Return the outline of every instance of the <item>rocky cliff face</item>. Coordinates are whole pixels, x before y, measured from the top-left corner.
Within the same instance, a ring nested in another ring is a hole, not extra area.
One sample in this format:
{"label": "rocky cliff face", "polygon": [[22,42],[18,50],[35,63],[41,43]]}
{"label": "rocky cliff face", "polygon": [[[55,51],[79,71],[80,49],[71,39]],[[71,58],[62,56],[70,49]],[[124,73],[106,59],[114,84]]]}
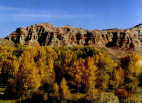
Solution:
{"label": "rocky cliff face", "polygon": [[87,30],[79,28],[75,28],[70,26],[56,27],[52,26],[54,25],[46,24],[36,24],[28,27],[20,28],[19,28],[14,32],[9,35],[9,36],[5,38],[11,40],[15,43],[18,43],[26,45],[41,45],[60,46],[68,46],[87,45],[92,45],[98,47],[109,47],[133,49],[139,47],[141,47],[142,35],[142,25],[138,25],[132,28],[123,30],[118,29],[100,30]]}

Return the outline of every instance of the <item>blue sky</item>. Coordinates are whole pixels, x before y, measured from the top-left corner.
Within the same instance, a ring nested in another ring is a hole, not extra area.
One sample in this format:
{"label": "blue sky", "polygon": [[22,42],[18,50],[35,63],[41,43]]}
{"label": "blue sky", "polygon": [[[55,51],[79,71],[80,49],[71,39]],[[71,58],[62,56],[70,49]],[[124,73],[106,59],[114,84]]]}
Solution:
{"label": "blue sky", "polygon": [[44,23],[50,23],[56,26],[70,25],[87,29],[97,29],[118,28],[128,28],[140,23],[142,23],[142,0],[1,0],[0,3],[0,37],[3,37],[7,35],[11,32],[15,30],[16,28],[26,26],[33,24]]}

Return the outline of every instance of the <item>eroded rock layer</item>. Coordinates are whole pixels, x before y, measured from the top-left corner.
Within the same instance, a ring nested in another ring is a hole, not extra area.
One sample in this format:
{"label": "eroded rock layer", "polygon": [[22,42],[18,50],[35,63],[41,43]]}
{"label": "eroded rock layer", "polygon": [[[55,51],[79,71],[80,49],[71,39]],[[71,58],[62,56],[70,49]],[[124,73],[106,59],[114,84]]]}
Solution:
{"label": "eroded rock layer", "polygon": [[136,48],[141,47],[142,37],[142,26],[141,24],[129,29],[123,29],[125,30],[117,29],[99,30],[87,30],[79,28],[75,28],[70,26],[56,27],[50,24],[36,24],[28,27],[19,28],[14,32],[9,35],[9,36],[5,38],[11,40],[15,43],[19,43],[25,45],[39,45],[62,46],[67,46],[88,45],[92,45],[96,47],[109,47],[133,49]]}

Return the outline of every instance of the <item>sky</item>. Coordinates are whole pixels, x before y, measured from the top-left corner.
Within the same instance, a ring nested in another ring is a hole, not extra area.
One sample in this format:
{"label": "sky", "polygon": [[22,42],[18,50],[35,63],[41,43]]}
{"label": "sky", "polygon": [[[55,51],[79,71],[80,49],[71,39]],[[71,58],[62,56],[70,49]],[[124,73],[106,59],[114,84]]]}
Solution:
{"label": "sky", "polygon": [[33,24],[48,23],[52,24],[56,26],[71,25],[71,26],[83,28],[88,29],[99,29],[120,28],[127,28],[132,27],[135,25],[142,23],[142,8],[141,3],[142,5],[142,0],[1,0],[0,3],[0,37],[4,37],[8,35],[10,33],[16,30],[16,28],[21,27],[29,26]]}

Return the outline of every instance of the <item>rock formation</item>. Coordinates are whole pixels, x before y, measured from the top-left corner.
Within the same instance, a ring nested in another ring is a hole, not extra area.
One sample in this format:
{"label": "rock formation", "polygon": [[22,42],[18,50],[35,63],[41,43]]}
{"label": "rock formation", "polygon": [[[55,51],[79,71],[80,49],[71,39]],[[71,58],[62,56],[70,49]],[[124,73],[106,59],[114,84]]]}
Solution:
{"label": "rock formation", "polygon": [[9,35],[6,39],[11,40],[15,43],[19,43],[25,45],[38,45],[61,46],[67,46],[88,45],[92,45],[96,47],[111,47],[129,49],[133,49],[139,47],[141,47],[142,37],[142,24],[141,24],[129,29],[123,29],[125,30],[120,29],[116,29],[100,30],[87,30],[79,28],[75,28],[70,26],[56,27],[50,24],[37,24],[27,27],[19,28],[14,32]]}
{"label": "rock formation", "polygon": [[0,38],[0,46],[7,46],[14,47],[15,46],[14,42],[10,41],[6,39]]}

